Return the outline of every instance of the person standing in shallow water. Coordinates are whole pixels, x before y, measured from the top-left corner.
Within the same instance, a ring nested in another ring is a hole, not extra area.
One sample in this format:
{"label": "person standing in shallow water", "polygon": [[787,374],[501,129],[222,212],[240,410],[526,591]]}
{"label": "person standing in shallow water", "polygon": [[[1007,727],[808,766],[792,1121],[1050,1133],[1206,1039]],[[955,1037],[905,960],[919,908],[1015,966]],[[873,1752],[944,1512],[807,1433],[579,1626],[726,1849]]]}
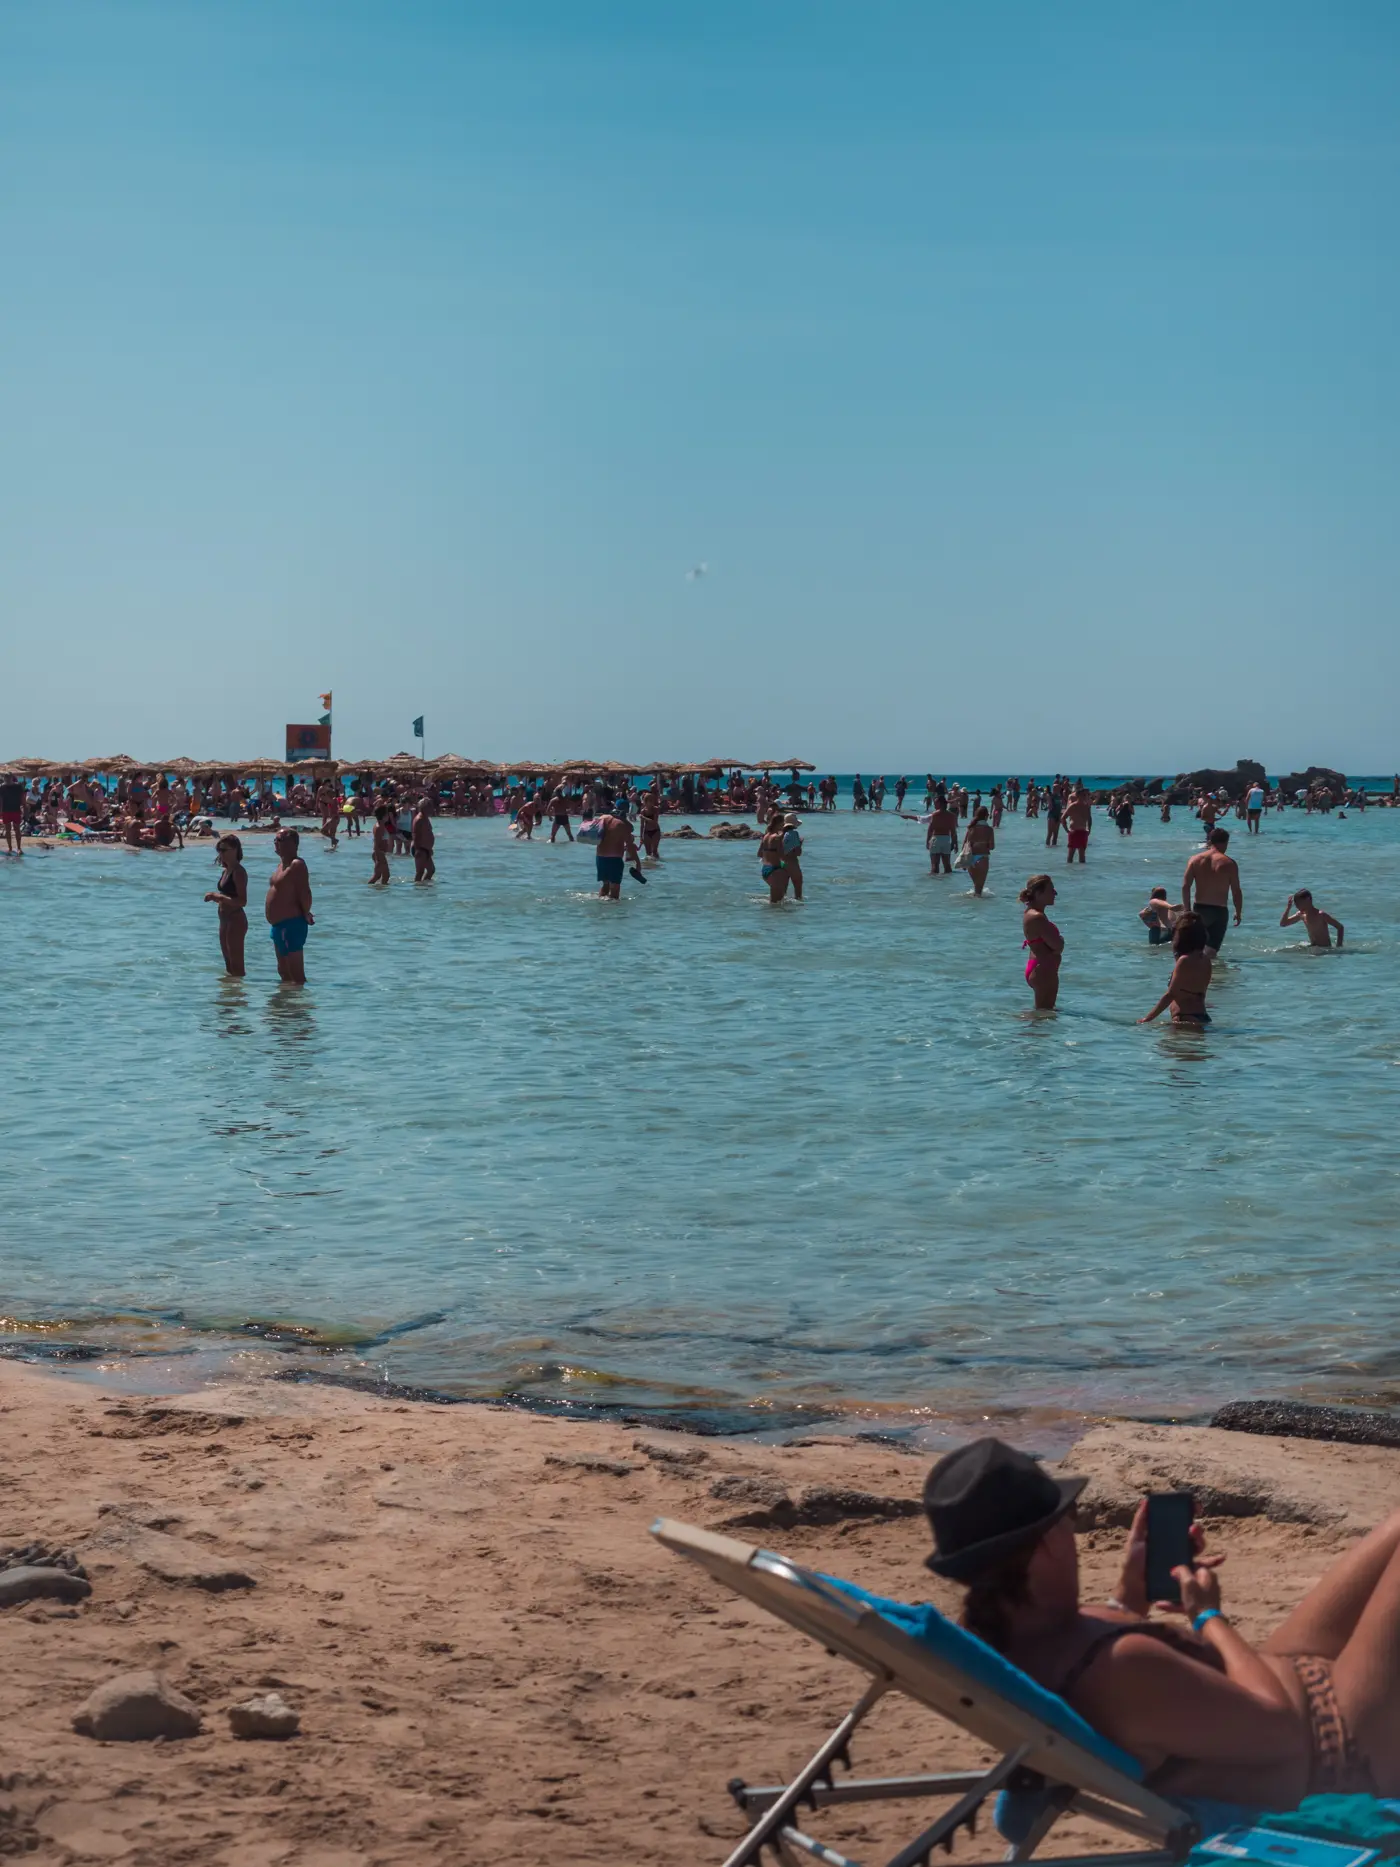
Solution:
{"label": "person standing in shallow water", "polygon": [[243,865],[241,841],[236,835],[226,834],[216,843],[216,857],[222,868],[215,890],[205,894],[206,903],[217,903],[220,947],[227,973],[233,977],[245,977],[244,947],[248,925],[246,910],[249,878]]}
{"label": "person standing in shallow water", "polygon": [[294,829],[283,829],[273,841],[280,862],[270,876],[265,903],[265,914],[276,954],[279,977],[284,983],[305,984],[304,950],[309,928],[313,925],[312,896],[307,865],[299,855],[299,833]]}
{"label": "person standing in shallow water", "polygon": [[385,886],[391,883],[389,856],[395,837],[395,824],[393,806],[382,802],[375,810],[375,825],[372,842],[373,868],[367,886]]}
{"label": "person standing in shallow water", "polygon": [[1052,878],[1044,873],[1031,876],[1018,898],[1024,904],[1023,927],[1023,946],[1030,954],[1026,965],[1025,978],[1033,993],[1036,1009],[1052,1010],[1056,1006],[1064,939],[1058,927],[1049,919],[1048,910],[1056,901],[1056,890]]}
{"label": "person standing in shallow water", "polygon": [[1204,998],[1212,977],[1211,950],[1205,925],[1198,915],[1189,911],[1181,914],[1176,920],[1172,940],[1175,962],[1167,990],[1152,1010],[1139,1023],[1150,1023],[1170,1007],[1173,1024],[1204,1026],[1211,1022]]}
{"label": "person standing in shallow water", "polygon": [[974,894],[980,897],[983,893],[989,871],[990,856],[995,846],[995,835],[990,823],[988,807],[979,804],[964,836],[963,848],[966,868],[973,885]]}
{"label": "person standing in shallow water", "polygon": [[435,833],[431,819],[431,797],[425,793],[419,800],[411,825],[410,838],[415,865],[415,883],[424,883],[432,880],[435,875]]}

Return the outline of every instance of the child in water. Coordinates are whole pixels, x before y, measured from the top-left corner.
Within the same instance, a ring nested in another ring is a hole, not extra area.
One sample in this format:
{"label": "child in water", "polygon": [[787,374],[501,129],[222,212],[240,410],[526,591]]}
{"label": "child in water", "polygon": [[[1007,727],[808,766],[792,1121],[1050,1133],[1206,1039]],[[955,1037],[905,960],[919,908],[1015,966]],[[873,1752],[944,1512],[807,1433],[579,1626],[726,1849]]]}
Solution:
{"label": "child in water", "polygon": [[1316,906],[1310,890],[1305,889],[1291,894],[1280,922],[1282,928],[1302,923],[1306,926],[1311,946],[1315,948],[1331,948],[1331,930],[1335,927],[1337,934],[1336,948],[1342,948],[1345,930],[1342,923]]}
{"label": "child in water", "polygon": [[1149,901],[1139,912],[1139,918],[1147,928],[1150,944],[1156,946],[1167,942],[1171,936],[1174,907],[1169,901],[1165,887],[1157,886],[1152,889]]}
{"label": "child in water", "polygon": [[1140,1023],[1152,1022],[1170,1006],[1173,1023],[1204,1026],[1211,1021],[1205,1006],[1205,995],[1211,981],[1212,963],[1206,952],[1207,936],[1205,925],[1197,915],[1188,911],[1177,919],[1172,939],[1175,962],[1167,990],[1159,1001]]}

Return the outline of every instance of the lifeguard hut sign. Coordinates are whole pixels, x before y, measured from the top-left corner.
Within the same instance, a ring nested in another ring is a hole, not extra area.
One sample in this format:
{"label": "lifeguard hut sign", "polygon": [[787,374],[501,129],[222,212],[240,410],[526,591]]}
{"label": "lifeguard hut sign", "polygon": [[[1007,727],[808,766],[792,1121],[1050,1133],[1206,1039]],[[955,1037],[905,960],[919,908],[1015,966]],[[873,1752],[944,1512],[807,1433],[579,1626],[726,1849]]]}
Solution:
{"label": "lifeguard hut sign", "polygon": [[331,751],[331,729],[329,724],[287,724],[286,729],[286,759],[289,763],[304,760],[329,759]]}

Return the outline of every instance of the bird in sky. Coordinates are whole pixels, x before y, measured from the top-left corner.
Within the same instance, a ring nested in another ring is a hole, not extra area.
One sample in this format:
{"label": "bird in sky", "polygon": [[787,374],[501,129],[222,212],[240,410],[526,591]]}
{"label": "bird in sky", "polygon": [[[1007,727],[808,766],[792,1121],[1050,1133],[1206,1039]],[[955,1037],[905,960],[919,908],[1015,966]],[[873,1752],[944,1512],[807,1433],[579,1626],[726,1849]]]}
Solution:
{"label": "bird in sky", "polygon": [[708,574],[708,564],[702,561],[686,572],[686,580],[691,581],[697,581]]}

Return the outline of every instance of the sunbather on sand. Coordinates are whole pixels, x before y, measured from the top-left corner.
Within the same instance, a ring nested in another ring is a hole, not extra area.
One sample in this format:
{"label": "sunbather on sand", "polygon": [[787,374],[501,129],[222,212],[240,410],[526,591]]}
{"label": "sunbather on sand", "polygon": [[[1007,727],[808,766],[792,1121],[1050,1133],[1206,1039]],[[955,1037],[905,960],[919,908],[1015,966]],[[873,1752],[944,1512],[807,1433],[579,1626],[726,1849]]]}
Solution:
{"label": "sunbather on sand", "polygon": [[937,1547],[927,1566],[968,1587],[963,1623],[1144,1764],[1149,1785],[1168,1795],[1203,1796],[1277,1809],[1292,1808],[1305,1794],[1331,1792],[1400,1793],[1400,1513],[1395,1513],[1342,1556],[1260,1648],[1250,1646],[1222,1610],[1218,1556],[1205,1556],[1197,1530],[1194,1564],[1175,1571],[1183,1596],[1177,1622],[1149,1618],[1145,1584],[1146,1504],[1140,1507],[1130,1533],[1116,1597],[1102,1605],[1081,1604],[1073,1512],[1084,1478],[1054,1479],[1027,1456],[994,1439],[982,1439],[943,1458],[930,1474],[923,1493]]}

